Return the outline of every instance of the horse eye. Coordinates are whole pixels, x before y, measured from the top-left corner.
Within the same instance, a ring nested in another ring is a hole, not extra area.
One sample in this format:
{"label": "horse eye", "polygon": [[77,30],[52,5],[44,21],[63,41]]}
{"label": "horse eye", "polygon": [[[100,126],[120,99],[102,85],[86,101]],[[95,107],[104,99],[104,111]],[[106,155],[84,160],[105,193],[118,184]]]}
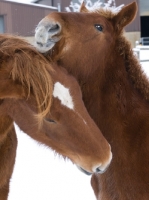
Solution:
{"label": "horse eye", "polygon": [[56,123],[54,120],[50,119],[45,119],[48,121],[52,123]]}
{"label": "horse eye", "polygon": [[101,31],[99,32],[103,31],[103,27],[99,24],[95,24],[95,28],[99,31]]}

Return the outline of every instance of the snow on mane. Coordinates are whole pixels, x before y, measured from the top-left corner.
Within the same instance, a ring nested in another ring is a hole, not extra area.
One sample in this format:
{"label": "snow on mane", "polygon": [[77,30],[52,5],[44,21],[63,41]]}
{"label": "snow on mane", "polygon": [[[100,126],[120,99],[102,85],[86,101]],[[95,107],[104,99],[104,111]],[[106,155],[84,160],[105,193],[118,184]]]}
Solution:
{"label": "snow on mane", "polygon": [[[116,7],[116,3],[115,0],[108,0],[107,3],[104,3],[100,1],[102,0],[98,0],[94,3],[90,0],[86,0],[86,1],[84,0],[84,1],[86,5],[85,5],[87,9],[91,11],[95,11],[100,8],[102,7],[102,8],[106,10],[110,10],[114,13],[118,13],[122,8],[124,5],[125,4],[119,5],[121,6]],[[75,3],[71,2],[70,3],[69,7],[67,7],[65,8],[67,12],[79,12],[80,10],[81,5],[83,1],[83,0],[78,0],[79,3]]]}

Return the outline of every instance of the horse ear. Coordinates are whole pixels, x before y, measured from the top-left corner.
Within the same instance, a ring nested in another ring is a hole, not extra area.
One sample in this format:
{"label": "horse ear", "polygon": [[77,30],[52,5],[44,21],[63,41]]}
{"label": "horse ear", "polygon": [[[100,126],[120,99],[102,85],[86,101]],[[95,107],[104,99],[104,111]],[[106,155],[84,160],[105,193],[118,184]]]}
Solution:
{"label": "horse ear", "polygon": [[127,25],[135,18],[137,11],[137,6],[136,2],[134,2],[130,4],[122,8],[122,9],[117,15],[113,17],[114,24],[115,26],[118,30],[119,31],[120,31]]}
{"label": "horse ear", "polygon": [[85,5],[85,2],[83,1],[80,8],[80,12],[87,13],[89,12]]}

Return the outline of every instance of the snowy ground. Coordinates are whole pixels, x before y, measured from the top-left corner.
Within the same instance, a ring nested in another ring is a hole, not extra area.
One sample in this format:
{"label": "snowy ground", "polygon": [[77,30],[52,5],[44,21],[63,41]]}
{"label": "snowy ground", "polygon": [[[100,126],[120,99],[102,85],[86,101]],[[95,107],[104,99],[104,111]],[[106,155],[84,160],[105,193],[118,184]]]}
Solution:
{"label": "snowy ground", "polygon": [[[84,174],[77,169],[75,165],[74,165],[69,161],[65,161],[61,158],[54,155],[52,151],[30,139],[27,135],[22,132],[16,127],[18,138],[18,147],[16,163],[14,171],[11,182],[10,192],[9,196],[9,200],[95,200],[95,195],[94,197],[93,191],[90,185],[90,179],[91,177]],[[149,75],[149,62],[141,62],[142,66],[145,72]],[[149,51],[145,51],[145,55],[142,55],[149,58]]]}
{"label": "snowy ground", "polygon": [[21,131],[16,127],[18,139],[18,147],[16,163],[15,168],[11,182],[10,192],[9,196],[9,200],[71,200],[84,200],[82,199],[88,200],[95,199],[93,192],[90,186],[90,179],[91,177],[84,174],[77,169],[75,165],[74,165],[69,161],[65,161],[61,158],[57,156],[50,150],[43,146],[38,144]]}

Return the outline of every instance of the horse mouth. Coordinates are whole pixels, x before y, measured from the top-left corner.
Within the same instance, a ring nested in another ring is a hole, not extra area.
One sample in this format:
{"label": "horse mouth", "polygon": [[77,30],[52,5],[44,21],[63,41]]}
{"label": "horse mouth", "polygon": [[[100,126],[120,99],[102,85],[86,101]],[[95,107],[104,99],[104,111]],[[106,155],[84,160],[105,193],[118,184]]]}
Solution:
{"label": "horse mouth", "polygon": [[78,166],[76,167],[82,172],[87,175],[92,175],[92,173],[87,171],[82,168]]}
{"label": "horse mouth", "polygon": [[44,53],[50,50],[54,47],[56,42],[52,41],[48,42],[49,43],[44,44],[40,42],[36,41],[35,46],[38,51],[42,53]]}
{"label": "horse mouth", "polygon": [[34,45],[39,52],[43,53],[47,52],[52,49],[55,45],[61,38],[60,36],[50,36],[46,34],[42,33],[41,35],[41,33],[37,31],[35,34],[35,41]]}
{"label": "horse mouth", "polygon": [[104,169],[100,169],[100,167],[96,168],[97,169],[92,171],[94,172],[91,172],[87,171],[81,167],[77,165],[77,168],[82,172],[87,175],[92,175],[94,173],[103,174],[108,168],[110,164]]}

